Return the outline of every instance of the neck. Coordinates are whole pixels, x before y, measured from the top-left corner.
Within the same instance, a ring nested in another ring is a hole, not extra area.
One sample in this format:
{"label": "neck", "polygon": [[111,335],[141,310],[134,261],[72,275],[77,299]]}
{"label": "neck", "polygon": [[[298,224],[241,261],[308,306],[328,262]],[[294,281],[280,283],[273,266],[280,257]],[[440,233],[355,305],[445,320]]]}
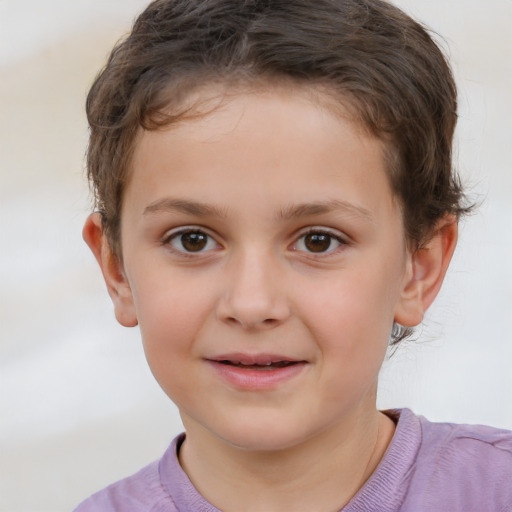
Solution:
{"label": "neck", "polygon": [[292,512],[319,510],[328,512],[339,510],[349,502],[373,472],[381,459],[393,435],[394,425],[390,419],[375,410],[368,414],[359,414],[352,418],[336,425],[297,446],[277,451],[265,452],[244,450],[226,443],[197,425],[187,424],[187,437],[180,451],[180,463],[194,485],[203,496],[218,508],[226,512],[243,510],[247,512],[269,512],[286,510]]}

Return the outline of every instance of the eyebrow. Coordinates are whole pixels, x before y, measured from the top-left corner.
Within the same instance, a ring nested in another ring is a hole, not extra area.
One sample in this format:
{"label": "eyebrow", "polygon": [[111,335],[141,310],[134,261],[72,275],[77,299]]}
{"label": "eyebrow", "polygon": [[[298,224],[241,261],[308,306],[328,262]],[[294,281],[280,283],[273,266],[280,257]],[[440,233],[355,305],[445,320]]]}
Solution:
{"label": "eyebrow", "polygon": [[320,215],[323,214],[341,212],[363,218],[373,223],[375,222],[374,216],[372,215],[370,211],[360,206],[341,200],[327,200],[329,201],[324,201],[291,205],[282,209],[279,213],[278,218],[286,220],[296,217]]}
{"label": "eyebrow", "polygon": [[[345,201],[337,200],[329,200],[327,201],[312,202],[295,204],[285,207],[278,212],[277,218],[281,220],[288,220],[293,218],[311,216],[340,212],[351,215],[361,217],[373,223],[376,221],[370,211],[364,208]],[[143,215],[161,211],[164,212],[176,212],[183,213],[200,217],[212,217],[223,218],[227,217],[227,210],[218,207],[210,204],[182,199],[164,198],[156,201],[147,206],[144,210]]]}
{"label": "eyebrow", "polygon": [[156,201],[147,206],[144,210],[143,215],[161,211],[166,212],[178,212],[192,215],[202,217],[212,216],[221,218],[226,217],[226,211],[215,206],[203,203],[181,199],[164,198]]}

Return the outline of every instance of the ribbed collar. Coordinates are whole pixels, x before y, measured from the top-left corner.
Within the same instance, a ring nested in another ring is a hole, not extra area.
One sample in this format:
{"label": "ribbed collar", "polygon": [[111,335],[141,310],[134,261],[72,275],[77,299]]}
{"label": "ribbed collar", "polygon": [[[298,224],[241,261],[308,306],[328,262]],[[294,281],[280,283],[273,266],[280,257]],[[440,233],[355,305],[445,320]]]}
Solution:
{"label": "ribbed collar", "polygon": [[[369,479],[347,505],[339,512],[396,512],[405,498],[417,453],[421,444],[421,428],[419,420],[409,409],[383,411],[396,422],[397,426],[392,440],[384,456],[374,472]],[[202,497],[193,485],[179,464],[177,450],[185,438],[185,434],[181,434],[175,438],[162,458],[159,465],[159,472],[162,486],[169,494],[180,512],[221,512]]]}
{"label": "ribbed collar", "polygon": [[406,495],[418,451],[422,440],[420,420],[408,409],[382,411],[397,423],[396,429],[392,440],[378,466],[368,480],[353,498],[340,512],[396,512],[400,507]]}

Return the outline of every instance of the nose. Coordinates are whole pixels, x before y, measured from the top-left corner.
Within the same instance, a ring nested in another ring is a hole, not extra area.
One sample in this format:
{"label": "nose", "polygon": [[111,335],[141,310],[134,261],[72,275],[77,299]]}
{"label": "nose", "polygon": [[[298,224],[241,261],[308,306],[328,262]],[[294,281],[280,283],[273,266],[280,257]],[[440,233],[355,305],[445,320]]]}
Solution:
{"label": "nose", "polygon": [[258,254],[257,250],[247,251],[236,258],[232,258],[225,270],[225,281],[217,309],[217,317],[223,322],[249,330],[266,330],[282,324],[291,314],[280,274],[282,274],[277,261],[269,255]]}

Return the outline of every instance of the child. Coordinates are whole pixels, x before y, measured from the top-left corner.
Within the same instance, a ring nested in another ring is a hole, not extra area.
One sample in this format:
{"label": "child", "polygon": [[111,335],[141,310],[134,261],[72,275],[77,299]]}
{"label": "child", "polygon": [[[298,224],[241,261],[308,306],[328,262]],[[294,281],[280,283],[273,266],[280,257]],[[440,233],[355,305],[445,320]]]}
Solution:
{"label": "child", "polygon": [[129,37],[115,49],[86,101],[91,131],[87,168],[96,194],[97,210],[85,221],[84,236],[101,267],[120,324],[140,327],[147,360],[157,381],[179,409],[187,433],[177,437],[160,460],[89,498],[76,511],[419,511],[512,510],[512,434],[498,429],[431,423],[407,410],[377,411],[376,404],[377,377],[389,343],[401,343],[420,322],[440,288],[456,244],[458,218],[469,210],[451,163],[451,147],[456,118],[456,92],[449,66],[425,30],[398,9],[379,0],[245,0],[156,0],[139,16]]}

